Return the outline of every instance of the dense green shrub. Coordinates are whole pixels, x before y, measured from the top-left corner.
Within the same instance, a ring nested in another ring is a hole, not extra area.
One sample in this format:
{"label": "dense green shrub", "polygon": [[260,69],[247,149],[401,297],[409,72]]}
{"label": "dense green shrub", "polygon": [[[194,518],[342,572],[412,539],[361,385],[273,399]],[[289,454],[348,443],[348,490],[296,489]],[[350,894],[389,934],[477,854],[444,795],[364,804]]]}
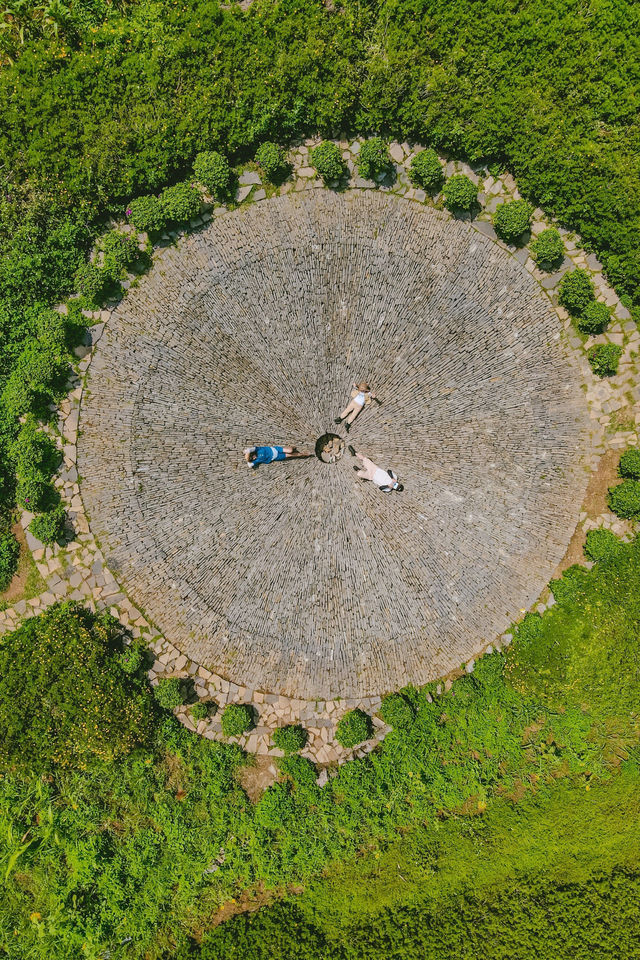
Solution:
{"label": "dense green shrub", "polygon": [[[215,151],[206,151],[198,154],[195,159],[194,166],[194,174],[196,179],[203,184],[216,200],[221,201],[227,197],[230,189],[232,174],[228,160],[221,154]],[[185,217],[173,219],[188,219]]]}
{"label": "dense green shrub", "polygon": [[44,512],[38,515],[31,521],[28,529],[35,538],[46,544],[50,544],[57,543],[63,540],[65,528],[66,516],[63,505],[59,503]]}
{"label": "dense green shrub", "polygon": [[153,690],[154,696],[159,705],[165,709],[172,710],[183,704],[184,700],[183,683],[180,677],[161,677]]}
{"label": "dense green shrub", "polygon": [[125,646],[119,658],[119,662],[125,673],[132,674],[137,674],[141,669],[145,659],[146,649],[142,643],[135,641]]}
{"label": "dense green shrub", "polygon": [[613,487],[609,488],[608,497],[608,504],[613,513],[624,519],[634,518],[640,516],[640,481],[635,479],[625,479],[619,484]]}
{"label": "dense green shrub", "polygon": [[445,206],[452,212],[461,211],[466,212],[471,211],[477,202],[478,188],[466,175],[458,174],[449,178],[445,183],[442,190]]}
{"label": "dense green shrub", "polygon": [[111,230],[100,239],[98,247],[101,254],[103,274],[109,282],[116,283],[123,278],[126,271],[138,258],[140,253],[137,235],[130,233],[123,233],[117,230]]}
{"label": "dense green shrub", "polygon": [[498,206],[493,216],[493,224],[499,237],[509,244],[515,244],[530,227],[530,220],[533,208],[527,201],[521,199],[506,202]]}
{"label": "dense green shrub", "polygon": [[588,352],[588,360],[591,367],[595,374],[601,378],[613,376],[617,373],[619,360],[622,353],[622,348],[615,344],[608,343],[592,346]]}
{"label": "dense green shrub", "polygon": [[606,560],[618,554],[621,547],[621,542],[617,536],[610,530],[603,528],[598,528],[587,532],[584,548],[585,555],[588,559],[596,562]]}
{"label": "dense green shrub", "polygon": [[374,137],[362,142],[356,161],[360,176],[366,179],[374,180],[386,176],[393,168],[393,163],[386,143],[381,137]]}
{"label": "dense green shrub", "polygon": [[589,335],[596,335],[602,333],[607,327],[611,318],[611,314],[609,309],[604,303],[594,300],[588,303],[577,320],[578,329],[582,332]]}
{"label": "dense green shrub", "polygon": [[16,498],[19,505],[31,512],[46,511],[58,506],[60,499],[58,492],[49,480],[32,474],[27,474],[19,479],[16,488]]}
{"label": "dense green shrub", "polygon": [[360,709],[357,708],[344,714],[340,720],[336,729],[335,738],[339,744],[346,748],[351,748],[369,739],[373,734],[373,725],[370,716]]}
{"label": "dense green shrub", "polygon": [[589,303],[595,299],[595,293],[591,277],[586,270],[580,268],[564,273],[559,285],[558,292],[559,303],[573,316],[577,317],[581,315]]}
{"label": "dense green shrub", "polygon": [[126,212],[128,218],[136,229],[152,234],[165,229],[167,219],[159,198],[152,195],[147,195],[135,199],[130,202]]}
{"label": "dense green shrub", "polygon": [[17,418],[31,411],[47,411],[48,404],[62,395],[68,367],[64,345],[57,346],[38,340],[33,340],[28,342],[18,357],[2,391],[0,402],[10,417]]}
{"label": "dense green shrub", "polygon": [[566,603],[575,602],[583,593],[589,579],[589,574],[587,569],[583,566],[579,564],[574,564],[564,570],[560,578],[551,580],[549,584],[555,599],[559,603]]}
{"label": "dense green shrub", "polygon": [[316,768],[312,761],[307,758],[294,753],[290,753],[278,759],[278,769],[283,776],[287,777],[298,787],[314,788],[316,785],[317,773]]}
{"label": "dense green shrub", "polygon": [[52,476],[61,461],[61,454],[52,438],[39,429],[38,423],[32,415],[28,415],[21,427],[14,441],[10,444],[9,453],[14,463],[18,480],[24,477],[31,476],[46,480]]}
{"label": "dense green shrub", "polygon": [[257,150],[255,156],[255,161],[261,169],[266,179],[272,183],[278,183],[286,175],[288,168],[285,150],[277,144],[272,142],[265,142],[260,145]]}
{"label": "dense green shrub", "polygon": [[52,485],[47,481],[42,478],[36,477],[32,475],[27,475],[18,481],[16,491],[16,498],[19,505],[25,509],[34,512],[41,510],[46,508],[47,502],[55,496],[52,492]]}
{"label": "dense green shrub", "polygon": [[535,260],[539,268],[549,272],[559,267],[564,258],[564,244],[562,238],[559,233],[555,228],[547,228],[540,233],[530,245]]}
{"label": "dense green shrub", "polygon": [[190,706],[189,711],[191,718],[196,723],[207,718],[209,714],[209,708],[207,703],[200,701]]}
{"label": "dense green shrub", "polygon": [[256,822],[262,827],[272,831],[282,830],[292,823],[295,817],[296,809],[291,793],[291,784],[287,782],[276,782],[265,791],[256,806],[255,815]]}
{"label": "dense green shrub", "polygon": [[622,453],[619,464],[619,475],[624,478],[640,479],[640,449],[636,448],[629,448]]}
{"label": "dense green shrub", "polygon": [[118,664],[117,657],[121,644],[121,627],[112,617],[94,615],[75,604],[56,604],[40,616],[26,620],[17,630],[4,636],[0,645],[0,723],[3,733],[0,743],[0,765],[5,771],[9,769],[38,773],[58,765],[81,771],[97,760],[113,762],[127,755],[137,744],[145,742],[150,733],[152,716],[151,699],[145,684],[125,675]]}
{"label": "dense green shrub", "polygon": [[252,712],[249,706],[245,704],[231,703],[225,709],[222,715],[221,722],[223,734],[228,737],[240,736],[249,730],[254,726],[254,721]]}
{"label": "dense green shrub", "polygon": [[420,151],[412,160],[409,169],[409,178],[414,186],[422,188],[431,193],[438,192],[444,180],[444,172],[438,156],[434,150],[426,149]]}
{"label": "dense green shrub", "polygon": [[164,189],[160,195],[160,200],[162,211],[167,220],[178,223],[189,220],[199,213],[201,205],[201,198],[197,189],[190,182],[181,182]]}
{"label": "dense green shrub", "polygon": [[92,305],[100,305],[104,299],[105,289],[108,279],[101,267],[98,264],[91,261],[86,261],[80,265],[76,272],[74,280],[76,291]]}
{"label": "dense green shrub", "polygon": [[307,733],[301,725],[296,724],[278,728],[273,732],[272,737],[273,742],[276,747],[282,750],[287,754],[301,750],[306,744],[308,737]]}
{"label": "dense green shrub", "polygon": [[405,697],[395,692],[384,697],[381,704],[380,713],[385,723],[392,727],[401,729],[409,727],[413,722],[415,718],[415,711],[412,705]]}
{"label": "dense green shrub", "polygon": [[340,149],[336,144],[330,141],[324,141],[310,151],[310,162],[325,183],[330,183],[342,179],[345,173],[345,166]]}
{"label": "dense green shrub", "polygon": [[10,583],[17,569],[20,550],[19,543],[11,532],[0,534],[0,591],[6,590]]}

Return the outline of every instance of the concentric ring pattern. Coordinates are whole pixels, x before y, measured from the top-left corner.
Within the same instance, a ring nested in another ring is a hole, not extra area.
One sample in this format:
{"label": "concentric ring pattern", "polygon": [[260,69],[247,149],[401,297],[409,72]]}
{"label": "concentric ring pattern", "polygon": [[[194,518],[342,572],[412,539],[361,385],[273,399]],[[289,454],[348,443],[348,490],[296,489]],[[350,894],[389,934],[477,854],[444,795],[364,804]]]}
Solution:
{"label": "concentric ring pattern", "polygon": [[[587,450],[586,412],[576,375],[560,344],[558,319],[535,282],[516,260],[474,229],[431,209],[377,193],[315,191],[270,199],[220,218],[165,252],[150,274],[121,303],[96,350],[83,400],[78,458],[85,507],[110,567],[135,602],[186,656],[249,688],[307,699],[372,695],[439,677],[477,652],[534,601],[567,547],[587,480],[581,461]],[[289,443],[310,451],[347,401],[352,380],[368,379],[384,403],[366,408],[352,429],[349,442],[383,467],[393,467],[406,486],[402,494],[384,494],[357,479],[349,453],[332,465],[313,458],[248,469],[241,452],[249,444]]]}

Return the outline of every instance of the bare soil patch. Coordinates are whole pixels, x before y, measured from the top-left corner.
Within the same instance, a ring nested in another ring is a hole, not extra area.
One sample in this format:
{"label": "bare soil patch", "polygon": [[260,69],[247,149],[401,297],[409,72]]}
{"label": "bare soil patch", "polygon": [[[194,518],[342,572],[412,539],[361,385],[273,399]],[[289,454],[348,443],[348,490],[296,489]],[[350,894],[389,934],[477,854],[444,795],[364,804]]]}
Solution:
{"label": "bare soil patch", "polygon": [[[596,518],[607,510],[607,490],[618,480],[618,467],[621,451],[613,450],[608,450],[601,458],[595,471],[591,474],[583,503],[582,509],[591,518]],[[586,539],[586,535],[582,528],[582,524],[578,524],[570,541],[564,556],[555,571],[553,577],[557,578],[567,569],[574,564],[584,562],[583,547]]]}
{"label": "bare soil patch", "polygon": [[276,765],[272,757],[264,756],[257,756],[254,764],[243,766],[237,774],[237,779],[253,803],[257,802],[267,788],[277,781],[278,775]]}
{"label": "bare soil patch", "polygon": [[20,545],[20,551],[17,570],[11,582],[6,590],[0,593],[0,604],[12,605],[22,599],[28,599],[38,594],[46,587],[39,575],[28,547],[21,523],[17,522],[12,525],[11,531]]}

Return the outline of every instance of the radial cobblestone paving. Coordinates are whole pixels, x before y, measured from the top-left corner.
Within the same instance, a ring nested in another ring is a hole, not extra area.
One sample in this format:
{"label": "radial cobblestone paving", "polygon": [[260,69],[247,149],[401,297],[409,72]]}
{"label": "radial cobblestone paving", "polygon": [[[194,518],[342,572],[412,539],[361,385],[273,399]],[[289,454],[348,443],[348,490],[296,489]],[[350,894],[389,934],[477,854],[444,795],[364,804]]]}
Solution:
{"label": "radial cobblestone paving", "polygon": [[[312,191],[270,199],[218,219],[163,253],[152,273],[130,291],[110,320],[92,359],[81,407],[78,465],[85,508],[108,566],[140,608],[186,657],[244,687],[303,699],[368,696],[442,676],[480,650],[539,596],[574,531],[586,482],[587,413],[578,378],[561,345],[557,317],[536,282],[518,262],[477,230],[434,210],[378,193]],[[353,379],[370,381],[384,405],[367,408],[351,430],[349,442],[384,467],[392,466],[406,486],[403,494],[385,495],[357,480],[349,454],[330,465],[313,458],[247,469],[241,450],[252,443],[290,443],[311,451],[319,435],[336,428],[332,420],[344,405]]]}

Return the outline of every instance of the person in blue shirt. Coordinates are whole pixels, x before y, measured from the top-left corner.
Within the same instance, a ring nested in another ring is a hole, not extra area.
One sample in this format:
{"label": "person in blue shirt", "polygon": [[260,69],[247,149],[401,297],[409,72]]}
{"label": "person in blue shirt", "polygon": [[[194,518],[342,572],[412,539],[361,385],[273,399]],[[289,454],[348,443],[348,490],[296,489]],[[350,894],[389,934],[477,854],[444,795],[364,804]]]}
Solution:
{"label": "person in blue shirt", "polygon": [[275,446],[254,446],[246,448],[243,452],[245,461],[252,468],[256,468],[260,465],[293,458],[305,458],[312,455],[308,453],[299,451],[294,447],[273,445]]}

